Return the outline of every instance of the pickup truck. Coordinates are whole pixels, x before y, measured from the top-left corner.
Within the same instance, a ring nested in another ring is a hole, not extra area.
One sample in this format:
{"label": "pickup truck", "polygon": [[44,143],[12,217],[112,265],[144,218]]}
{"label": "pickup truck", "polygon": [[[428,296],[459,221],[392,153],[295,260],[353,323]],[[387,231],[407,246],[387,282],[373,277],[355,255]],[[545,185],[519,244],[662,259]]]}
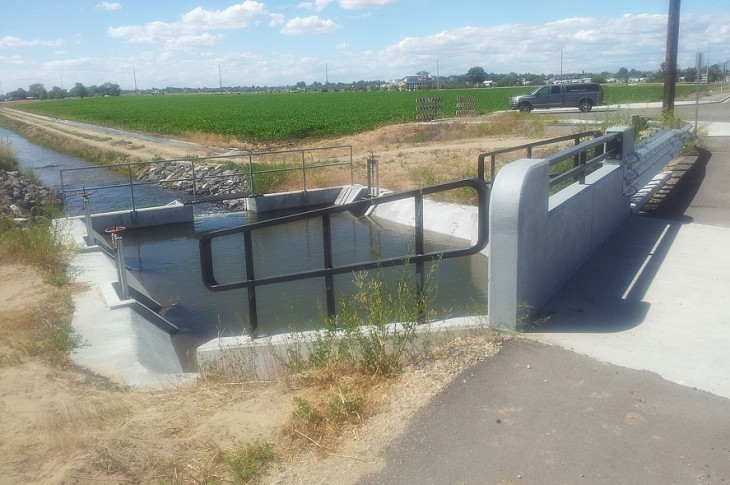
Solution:
{"label": "pickup truck", "polygon": [[528,113],[533,109],[576,107],[582,112],[590,112],[593,106],[603,104],[604,93],[602,87],[597,83],[568,83],[560,84],[544,85],[525,95],[510,97],[510,109]]}

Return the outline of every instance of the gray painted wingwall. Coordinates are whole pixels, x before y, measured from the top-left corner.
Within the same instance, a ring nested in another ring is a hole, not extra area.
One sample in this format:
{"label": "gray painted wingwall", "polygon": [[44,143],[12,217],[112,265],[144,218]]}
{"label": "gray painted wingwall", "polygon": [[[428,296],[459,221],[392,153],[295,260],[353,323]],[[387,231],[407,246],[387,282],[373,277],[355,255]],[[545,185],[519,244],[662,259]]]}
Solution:
{"label": "gray painted wingwall", "polygon": [[615,230],[630,213],[629,198],[624,195],[624,159],[633,149],[633,131],[629,128],[616,128],[608,131],[623,133],[622,159],[604,163],[603,167],[586,177],[585,184],[574,184],[551,197],[548,192],[549,164],[547,160],[523,159],[509,164],[500,170],[495,180],[490,199],[489,291],[488,302],[490,326],[515,330],[521,322],[531,320],[588,258]]}

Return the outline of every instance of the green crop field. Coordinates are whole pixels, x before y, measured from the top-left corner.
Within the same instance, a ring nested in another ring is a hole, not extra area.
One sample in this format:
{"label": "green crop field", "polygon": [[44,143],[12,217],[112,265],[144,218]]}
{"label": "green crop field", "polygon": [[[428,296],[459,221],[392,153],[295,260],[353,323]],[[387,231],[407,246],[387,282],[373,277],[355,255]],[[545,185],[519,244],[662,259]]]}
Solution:
{"label": "green crop field", "polygon": [[[416,120],[416,99],[424,97],[443,97],[443,116],[454,117],[458,96],[476,96],[476,107],[479,114],[507,109],[509,97],[517,93],[524,93],[534,89],[522,87],[408,92],[393,92],[387,91],[361,92],[285,93],[135,96],[59,100],[16,104],[15,108],[39,114],[130,130],[180,136],[191,133],[212,133],[252,141],[265,142],[308,138],[317,139],[355,134],[382,126]],[[611,104],[662,100],[662,85],[641,85],[635,86],[605,85],[606,102]],[[677,96],[693,93],[694,85],[677,86]]]}

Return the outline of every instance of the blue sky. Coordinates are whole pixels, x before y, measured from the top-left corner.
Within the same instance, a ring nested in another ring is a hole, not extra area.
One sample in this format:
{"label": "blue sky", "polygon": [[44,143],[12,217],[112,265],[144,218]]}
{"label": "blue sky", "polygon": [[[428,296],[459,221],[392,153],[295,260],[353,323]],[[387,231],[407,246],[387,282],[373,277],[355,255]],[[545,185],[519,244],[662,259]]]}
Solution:
{"label": "blue sky", "polygon": [[[669,0],[552,1],[514,0],[312,0],[306,1],[164,0],[1,0],[0,5],[0,81],[3,93],[41,82],[49,89],[55,85],[71,88],[76,81],[89,85],[113,81],[125,89],[134,88],[135,73],[139,89],[165,86],[219,87],[219,70],[224,85],[276,85],[318,81],[343,82],[378,79],[389,80],[424,71],[444,75],[465,73],[470,67],[481,66],[488,72],[559,73],[563,51],[562,72],[616,72],[620,67],[655,70],[664,61]],[[696,52],[708,53],[712,64],[725,62],[730,56],[730,3],[726,0],[682,0],[678,67],[694,66]]]}

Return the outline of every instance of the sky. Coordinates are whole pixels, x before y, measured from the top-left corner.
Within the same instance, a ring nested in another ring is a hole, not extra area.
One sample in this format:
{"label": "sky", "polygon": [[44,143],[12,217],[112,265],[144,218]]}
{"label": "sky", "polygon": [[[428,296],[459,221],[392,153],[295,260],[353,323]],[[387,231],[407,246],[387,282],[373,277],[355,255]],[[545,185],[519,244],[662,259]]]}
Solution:
{"label": "sky", "polygon": [[[657,71],[665,58],[668,0],[555,0],[323,0],[293,1],[185,0],[0,0],[0,94],[37,83],[69,89],[78,81],[87,86],[113,82],[125,89],[163,87],[274,86],[318,82],[344,82],[399,79],[423,70],[441,76],[464,73],[476,66],[495,73],[523,73],[616,72],[620,68]],[[678,68],[694,67],[698,51],[713,63],[723,65],[730,56],[730,2],[726,0],[682,0]]]}

